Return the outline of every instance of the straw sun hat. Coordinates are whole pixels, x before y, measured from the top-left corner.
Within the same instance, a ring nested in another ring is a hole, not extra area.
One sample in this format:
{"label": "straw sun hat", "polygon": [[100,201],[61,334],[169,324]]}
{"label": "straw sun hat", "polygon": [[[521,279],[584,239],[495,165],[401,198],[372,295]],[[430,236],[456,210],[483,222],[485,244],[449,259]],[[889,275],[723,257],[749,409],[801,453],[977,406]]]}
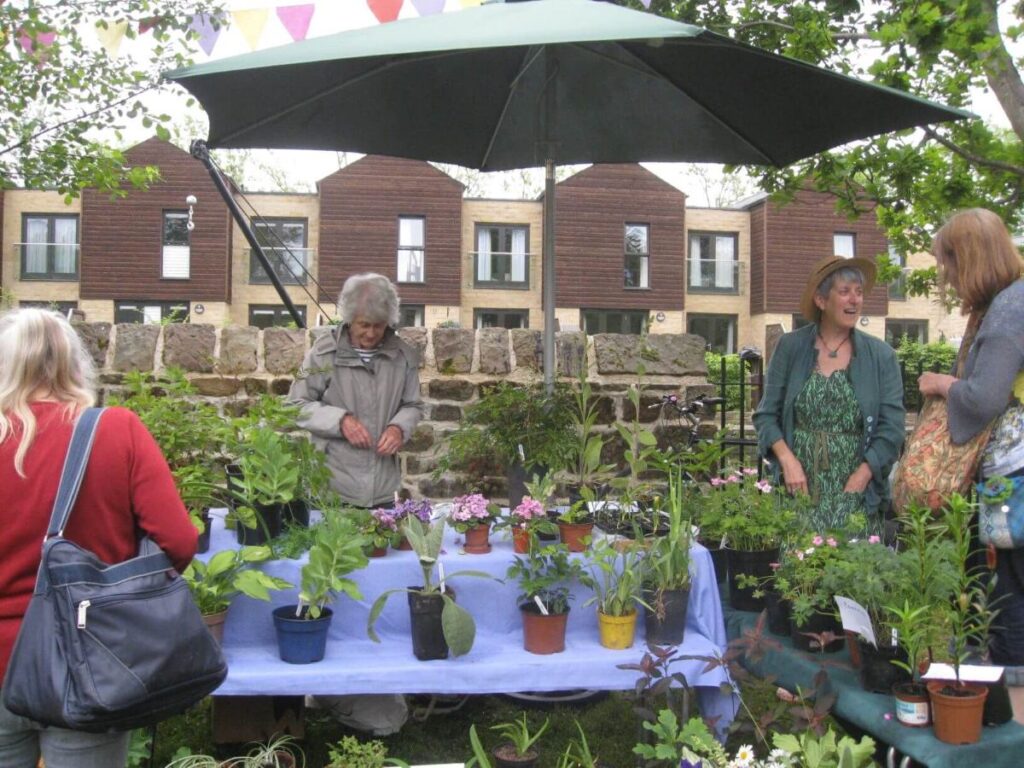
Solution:
{"label": "straw sun hat", "polygon": [[869,293],[874,285],[876,276],[876,266],[873,261],[859,257],[850,258],[834,255],[822,258],[812,268],[800,302],[801,313],[808,320],[815,323],[820,321],[821,312],[814,302],[815,293],[819,285],[831,274],[841,269],[848,268],[858,269],[864,276],[863,290],[865,295]]}

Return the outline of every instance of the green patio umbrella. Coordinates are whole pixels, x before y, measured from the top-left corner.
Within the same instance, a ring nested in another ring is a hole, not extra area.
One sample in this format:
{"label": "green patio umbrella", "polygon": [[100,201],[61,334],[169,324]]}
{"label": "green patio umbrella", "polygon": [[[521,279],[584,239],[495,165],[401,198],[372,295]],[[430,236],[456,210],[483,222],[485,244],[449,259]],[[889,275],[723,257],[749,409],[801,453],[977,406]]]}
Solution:
{"label": "green patio umbrella", "polygon": [[535,0],[528,2],[487,4],[467,10],[387,23],[176,70],[165,74],[196,96],[210,117],[210,147],[296,148],[361,152],[451,163],[486,171],[546,166],[543,266],[545,380],[554,381],[554,168],[556,164],[656,161],[678,161],[784,165],[846,142],[889,131],[965,117],[969,114],[748,46],[701,28],[592,0]]}

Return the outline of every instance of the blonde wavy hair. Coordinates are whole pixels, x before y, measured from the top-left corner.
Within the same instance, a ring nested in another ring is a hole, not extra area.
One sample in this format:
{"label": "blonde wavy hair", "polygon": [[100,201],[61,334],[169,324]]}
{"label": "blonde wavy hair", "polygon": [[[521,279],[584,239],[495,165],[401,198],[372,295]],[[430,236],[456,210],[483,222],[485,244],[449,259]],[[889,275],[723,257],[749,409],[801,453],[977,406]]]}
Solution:
{"label": "blonde wavy hair", "polygon": [[942,226],[933,239],[932,252],[938,261],[940,284],[943,289],[950,282],[961,301],[961,310],[964,315],[986,308],[998,293],[1021,277],[1024,264],[1002,219],[994,212],[981,208],[971,208],[956,213]]}
{"label": "blonde wavy hair", "polygon": [[70,421],[76,419],[81,410],[95,404],[95,367],[80,338],[68,321],[57,313],[35,308],[21,308],[0,315],[0,444],[10,439],[19,441],[14,460],[15,470],[24,478],[24,459],[36,435],[37,424],[29,405],[35,400],[46,398],[65,404],[64,415]]}

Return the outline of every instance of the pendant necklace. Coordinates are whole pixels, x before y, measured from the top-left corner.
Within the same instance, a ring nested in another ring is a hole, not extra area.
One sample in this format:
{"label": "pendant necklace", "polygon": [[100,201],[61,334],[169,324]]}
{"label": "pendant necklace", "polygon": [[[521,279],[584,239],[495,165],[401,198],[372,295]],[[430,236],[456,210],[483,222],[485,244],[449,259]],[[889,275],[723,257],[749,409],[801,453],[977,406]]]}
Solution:
{"label": "pendant necklace", "polygon": [[842,340],[834,349],[829,348],[829,347],[822,336],[819,331],[818,336],[826,350],[829,358],[837,358],[840,348],[850,339],[849,335]]}

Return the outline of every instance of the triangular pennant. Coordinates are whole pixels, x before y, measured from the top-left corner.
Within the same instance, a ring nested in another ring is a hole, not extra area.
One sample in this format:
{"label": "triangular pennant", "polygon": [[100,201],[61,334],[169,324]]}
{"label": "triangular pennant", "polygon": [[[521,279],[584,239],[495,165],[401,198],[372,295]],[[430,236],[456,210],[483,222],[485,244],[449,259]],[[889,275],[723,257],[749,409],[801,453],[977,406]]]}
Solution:
{"label": "triangular pennant", "polygon": [[644,7],[645,9],[649,10],[651,4],[651,0],[640,0],[640,2]]}
{"label": "triangular pennant", "polygon": [[384,23],[393,21],[397,18],[403,4],[403,0],[367,0],[367,5],[380,23]]}
{"label": "triangular pennant", "polygon": [[236,26],[242,34],[248,45],[250,50],[256,50],[268,16],[268,9],[237,10],[231,13]]}
{"label": "triangular pennant", "polygon": [[481,0],[461,0],[461,6],[464,8],[475,7],[481,5]]}
{"label": "triangular pennant", "polygon": [[142,18],[139,22],[139,35],[144,34],[150,31],[160,23],[161,19],[157,16]]}
{"label": "triangular pennant", "polygon": [[211,55],[212,52],[220,35],[222,23],[215,24],[212,16],[208,14],[202,13],[193,16],[190,26],[198,35],[200,46],[207,55]]}
{"label": "triangular pennant", "polygon": [[120,22],[109,23],[105,26],[101,24],[97,24],[96,29],[96,34],[98,39],[103,47],[107,52],[109,56],[113,57],[117,55],[119,50],[120,45],[127,31],[128,25],[127,21],[118,21]]}
{"label": "triangular pennant", "polygon": [[303,5],[281,6],[276,9],[277,15],[293,41],[305,40],[315,8],[315,4],[305,4]]}
{"label": "triangular pennant", "polygon": [[442,12],[445,5],[445,0],[412,0],[413,4],[420,16],[427,16]]}
{"label": "triangular pennant", "polygon": [[43,31],[32,34],[26,33],[23,29],[19,34],[19,43],[24,52],[28,54],[33,54],[38,50],[52,45],[56,37],[56,31]]}

